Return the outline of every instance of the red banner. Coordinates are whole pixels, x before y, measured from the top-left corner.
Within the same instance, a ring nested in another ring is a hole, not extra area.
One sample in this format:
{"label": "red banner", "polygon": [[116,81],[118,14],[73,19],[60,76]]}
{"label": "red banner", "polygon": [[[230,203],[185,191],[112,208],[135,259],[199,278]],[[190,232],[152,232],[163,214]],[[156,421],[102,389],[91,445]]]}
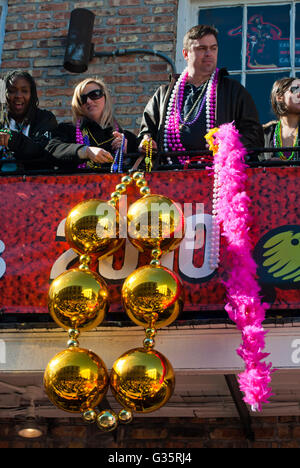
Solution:
{"label": "red banner", "polygon": [[[1,313],[15,315],[22,314],[48,314],[47,297],[50,281],[67,269],[78,264],[78,256],[69,247],[64,238],[64,221],[70,210],[81,201],[93,198],[108,200],[121,179],[121,175],[82,174],[78,175],[15,177],[0,177],[1,205],[0,260],[0,277]],[[248,169],[248,193],[252,199],[253,224],[251,231],[254,257],[258,265],[258,279],[261,286],[263,298],[271,303],[272,310],[300,309],[300,206],[297,195],[300,191],[300,168],[290,168]],[[186,216],[188,233],[176,251],[163,256],[162,264],[178,273],[184,282],[186,317],[197,319],[206,310],[205,316],[214,316],[214,311],[222,311],[225,303],[225,289],[222,283],[230,268],[229,260],[226,255],[226,241],[221,237],[219,268],[212,270],[209,262],[213,179],[208,170],[192,171],[161,172],[146,174],[151,192],[167,196],[180,204]],[[110,318],[114,321],[114,313],[122,311],[120,296],[123,280],[146,260],[127,240],[125,246],[113,256],[100,261],[94,267],[107,282],[111,299]],[[127,203],[131,203],[140,196],[133,185],[129,190]]]}

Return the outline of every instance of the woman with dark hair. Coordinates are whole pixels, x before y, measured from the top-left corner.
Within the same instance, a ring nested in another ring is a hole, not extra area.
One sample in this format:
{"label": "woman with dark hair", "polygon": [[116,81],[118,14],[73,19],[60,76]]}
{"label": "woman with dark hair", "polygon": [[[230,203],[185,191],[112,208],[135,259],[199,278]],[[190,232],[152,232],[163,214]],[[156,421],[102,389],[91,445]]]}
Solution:
{"label": "woman with dark hair", "polygon": [[50,111],[40,109],[37,94],[36,84],[32,76],[28,72],[16,70],[8,74],[5,78],[6,99],[8,118],[8,122],[1,122],[0,137],[0,158],[1,172],[13,171],[19,168],[25,168],[50,167],[50,154],[44,149],[51,137],[51,133],[57,126],[56,116]]}
{"label": "woman with dark hair", "polygon": [[[273,111],[277,118],[277,121],[271,121],[263,125],[264,130],[265,148],[295,147],[299,146],[300,107],[300,79],[293,77],[278,79],[273,85],[271,95],[271,103]],[[261,159],[279,158],[283,160],[300,160],[300,151],[295,151],[285,152],[279,151],[272,153],[264,153]]]}

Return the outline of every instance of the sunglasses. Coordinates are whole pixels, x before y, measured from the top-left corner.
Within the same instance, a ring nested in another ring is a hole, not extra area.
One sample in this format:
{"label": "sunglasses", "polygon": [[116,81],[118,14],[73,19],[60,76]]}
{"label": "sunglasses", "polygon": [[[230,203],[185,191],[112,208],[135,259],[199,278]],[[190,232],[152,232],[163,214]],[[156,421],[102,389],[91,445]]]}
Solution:
{"label": "sunglasses", "polygon": [[96,89],[91,91],[86,94],[81,94],[80,96],[80,100],[82,105],[86,104],[88,98],[89,98],[93,101],[95,101],[101,99],[104,95],[104,91],[101,89]]}
{"label": "sunglasses", "polygon": [[290,88],[290,92],[293,94],[297,94],[300,93],[300,86],[293,86]]}

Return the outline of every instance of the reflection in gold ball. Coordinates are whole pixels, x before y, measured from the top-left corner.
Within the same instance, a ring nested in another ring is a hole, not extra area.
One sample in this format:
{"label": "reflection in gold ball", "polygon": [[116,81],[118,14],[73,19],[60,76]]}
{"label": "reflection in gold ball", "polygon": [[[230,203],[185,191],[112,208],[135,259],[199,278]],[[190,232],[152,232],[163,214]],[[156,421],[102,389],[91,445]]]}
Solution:
{"label": "reflection in gold ball", "polygon": [[93,423],[95,422],[97,418],[97,414],[95,410],[91,409],[92,410],[86,410],[88,411],[84,412],[82,416],[84,421],[89,423]]}
{"label": "reflection in gold ball", "polygon": [[51,402],[59,408],[65,411],[76,413],[84,413],[88,410],[92,409],[98,405],[106,393],[108,386],[108,375],[106,367],[102,360],[94,353],[85,349],[72,347],[65,350],[59,353],[49,362],[44,375],[44,384],[45,390]]}
{"label": "reflection in gold ball", "polygon": [[124,409],[123,409],[119,411],[118,417],[119,421],[123,424],[127,424],[133,421],[133,415],[131,411]]}
{"label": "reflection in gold ball", "polygon": [[105,432],[109,432],[117,428],[118,422],[118,418],[115,412],[107,410],[104,410],[98,414],[97,419],[97,424],[100,429]]}
{"label": "reflection in gold ball", "polygon": [[67,218],[65,228],[66,239],[70,246],[77,252],[81,254],[85,254],[94,255],[98,257],[104,257],[111,254],[120,248],[124,242],[125,238],[119,238],[119,214],[115,207],[104,201],[96,199],[91,199],[80,203],[72,209]]}
{"label": "reflection in gold ball", "polygon": [[127,409],[142,413],[146,413],[154,411],[166,404],[173,392],[175,384],[175,378],[173,369],[168,359],[156,350],[146,350],[143,348],[136,348],[125,353],[114,363],[110,377],[110,383],[113,395],[120,404]]}
{"label": "reflection in gold ball", "polygon": [[183,308],[184,303],[183,294],[183,287],[180,279],[174,272],[162,266],[154,266],[148,265],[139,268],[129,275],[124,282],[122,290],[122,297],[124,309],[132,321],[137,324],[144,327],[152,326],[159,328],[169,325],[176,319]]}
{"label": "reflection in gold ball", "polygon": [[66,329],[70,328],[75,329],[88,330],[97,326],[102,322],[109,307],[109,293],[105,282],[100,276],[91,271],[85,271],[78,269],[73,269],[65,272],[55,279],[50,286],[48,298],[48,305],[49,311],[54,321],[60,326]]}
{"label": "reflection in gold ball", "polygon": [[185,234],[185,222],[183,213],[179,205],[169,198],[160,195],[150,194],[139,199],[129,207],[127,216],[128,232],[129,240],[142,252],[148,249],[160,248],[164,253],[176,249],[179,245]]}

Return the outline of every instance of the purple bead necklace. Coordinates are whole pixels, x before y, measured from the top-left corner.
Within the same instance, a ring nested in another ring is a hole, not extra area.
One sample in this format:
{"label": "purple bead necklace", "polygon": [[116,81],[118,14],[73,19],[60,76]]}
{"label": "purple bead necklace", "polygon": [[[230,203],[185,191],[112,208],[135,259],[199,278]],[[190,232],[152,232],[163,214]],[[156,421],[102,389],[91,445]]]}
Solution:
{"label": "purple bead necklace", "polygon": [[[208,133],[211,129],[215,127],[216,120],[215,116],[216,108],[216,94],[218,79],[218,69],[216,69],[210,78],[205,93],[198,111],[195,117],[189,122],[182,120],[181,113],[183,105],[184,88],[188,78],[188,71],[185,69],[174,86],[169,102],[166,115],[166,119],[164,135],[164,152],[173,151],[186,151],[181,142],[180,135],[180,129],[181,125],[192,125],[199,117],[206,103],[206,132]],[[181,164],[185,164],[189,162],[189,156],[181,156],[177,158]]]}
{"label": "purple bead necklace", "polygon": [[[83,135],[83,134],[80,128],[80,120],[77,120],[76,125],[76,143],[79,144],[87,146],[90,146],[90,142],[89,138],[87,134]],[[86,162],[85,162],[78,165],[78,169],[83,169],[87,167],[87,166]]]}

